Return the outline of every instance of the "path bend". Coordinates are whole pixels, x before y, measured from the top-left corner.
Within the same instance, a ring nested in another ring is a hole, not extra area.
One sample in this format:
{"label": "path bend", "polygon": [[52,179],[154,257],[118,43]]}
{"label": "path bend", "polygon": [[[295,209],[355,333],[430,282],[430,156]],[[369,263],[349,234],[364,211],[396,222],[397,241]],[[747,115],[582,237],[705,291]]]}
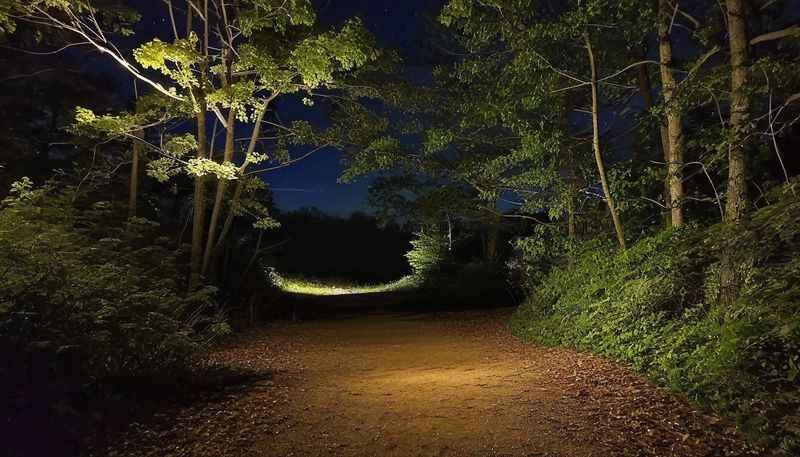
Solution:
{"label": "path bend", "polygon": [[350,317],[330,316],[311,321],[267,325],[211,355],[214,365],[271,374],[219,398],[180,409],[164,424],[150,424],[150,439],[140,430],[130,435],[125,449],[138,451],[134,455],[219,456],[562,456],[566,457],[611,456],[705,456],[750,455],[734,431],[715,416],[696,410],[683,399],[655,387],[626,368],[599,357],[567,350],[523,345],[510,336],[505,326],[510,310],[428,314],[382,312]]}

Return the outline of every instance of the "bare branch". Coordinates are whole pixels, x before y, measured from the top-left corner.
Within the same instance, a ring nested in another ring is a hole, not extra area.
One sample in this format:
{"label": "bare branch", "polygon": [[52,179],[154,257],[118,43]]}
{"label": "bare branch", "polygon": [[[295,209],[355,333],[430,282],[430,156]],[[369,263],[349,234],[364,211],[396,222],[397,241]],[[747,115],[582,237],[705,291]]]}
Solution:
{"label": "bare branch", "polygon": [[0,82],[4,82],[19,79],[37,76],[38,75],[54,71],[57,69],[53,68],[47,68],[30,73],[26,74],[20,74],[11,76],[0,80]]}
{"label": "bare branch", "polygon": [[330,143],[326,143],[296,158],[276,166],[255,170],[250,171],[245,174],[246,176],[268,172],[284,168],[288,166],[303,160],[309,157],[315,153],[319,151],[333,145]]}
{"label": "bare branch", "polygon": [[678,13],[688,20],[692,23],[695,29],[700,29],[701,25],[700,21],[695,18],[683,9],[678,9]]}
{"label": "bare branch", "polygon": [[40,56],[57,54],[71,47],[79,46],[83,45],[90,44],[87,40],[86,42],[81,42],[71,43],[52,51],[41,52],[31,51],[23,49],[10,46],[0,46],[2,48],[16,51],[31,55],[38,55]]}
{"label": "bare branch", "polygon": [[143,74],[126,59],[116,47],[105,39],[101,32],[97,32],[80,20],[71,9],[67,8],[65,11],[73,18],[73,22],[69,24],[57,18],[41,7],[35,7],[34,11],[41,15],[41,20],[34,17],[21,17],[20,19],[37,23],[54,28],[72,32],[82,37],[89,44],[102,53],[107,54],[133,76],[149,85],[161,93],[173,99],[183,101],[183,98],[178,95],[173,91],[169,90],[159,83],[149,78]]}
{"label": "bare branch", "polygon": [[769,105],[768,109],[769,117],[768,122],[771,140],[784,175],[786,182],[789,182],[789,178],[776,138],[773,117],[772,118],[773,93],[768,74],[765,69],[763,72],[769,89]]}
{"label": "bare branch", "polygon": [[784,38],[794,36],[800,36],[800,26],[796,25],[784,29],[763,34],[755,37],[750,40],[750,44],[754,45],[765,42]]}

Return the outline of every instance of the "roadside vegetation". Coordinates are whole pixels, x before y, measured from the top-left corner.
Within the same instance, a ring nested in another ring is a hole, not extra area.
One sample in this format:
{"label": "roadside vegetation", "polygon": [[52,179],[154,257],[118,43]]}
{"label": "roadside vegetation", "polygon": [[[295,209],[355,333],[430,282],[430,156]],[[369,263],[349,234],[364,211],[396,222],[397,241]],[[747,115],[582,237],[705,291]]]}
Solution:
{"label": "roadside vegetation", "polygon": [[[187,367],[194,353],[208,346],[216,337],[228,334],[230,330],[215,302],[213,288],[205,288],[188,295],[181,293],[177,254],[167,238],[161,237],[156,223],[143,218],[121,219],[112,226],[113,208],[110,202],[94,201],[84,208],[76,207],[74,200],[86,195],[71,187],[51,183],[35,189],[27,179],[15,183],[0,212],[0,256],[3,266],[3,285],[0,289],[0,327],[3,345],[3,379],[11,382],[57,383],[66,376],[92,384],[101,384],[109,379],[161,375]],[[40,374],[29,379],[31,372]]]}
{"label": "roadside vegetation", "polygon": [[[790,456],[800,453],[800,14],[799,0],[623,0],[442,0],[436,21],[426,21],[425,78],[413,78],[397,52],[380,48],[366,24],[357,17],[322,24],[311,0],[165,1],[143,12],[126,0],[4,0],[0,8],[0,126],[0,378],[4,411],[16,412],[3,429],[17,455],[46,455],[68,438],[45,443],[36,424],[47,423],[67,435],[84,433],[108,418],[88,404],[109,397],[113,406],[141,404],[135,391],[151,381],[161,393],[204,379],[196,363],[217,342],[266,315],[275,301],[291,295],[344,295],[415,291],[425,305],[520,306],[509,325],[523,341],[594,352],[631,365],[652,380],[726,416],[767,455]],[[280,214],[274,205],[268,174],[333,148],[343,155],[342,183],[369,178],[369,213],[337,218],[309,209]],[[70,427],[80,418],[90,418],[79,433]],[[297,315],[275,306],[273,315]]]}
{"label": "roadside vegetation", "polygon": [[[800,183],[797,179],[791,185],[777,189],[769,197],[771,204],[757,211],[735,231],[722,224],[706,227],[688,227],[663,231],[641,239],[622,252],[616,251],[611,240],[592,240],[577,245],[545,274],[526,278],[529,295],[512,319],[511,328],[523,340],[546,345],[560,345],[597,353],[626,362],[655,380],[735,420],[756,443],[792,453],[800,450],[800,394],[800,320],[797,315],[800,292],[796,283],[800,269],[800,199],[796,198]],[[737,299],[727,306],[720,305],[720,273],[726,253],[734,249],[743,287]]]}
{"label": "roadside vegetation", "polygon": [[[418,235],[409,258],[422,285],[463,302],[521,304],[510,326],[518,336],[533,343],[565,346],[599,353],[630,364],[656,381],[724,414],[768,454],[795,455],[800,450],[798,351],[800,316],[797,252],[800,228],[797,210],[799,163],[791,152],[799,145],[800,94],[797,2],[746,1],[568,2],[449,0],[440,14],[435,36],[442,55],[431,84],[385,99],[410,120],[379,131],[370,147],[352,154],[347,178],[384,169],[388,174],[374,184],[371,199],[381,214],[414,221]],[[499,301],[477,291],[499,278],[507,293]],[[421,139],[418,145],[402,141],[411,130]]]}
{"label": "roadside vegetation", "polygon": [[295,164],[323,148],[343,144],[346,118],[333,120],[323,129],[304,120],[284,122],[283,108],[305,117],[318,101],[330,110],[371,94],[353,84],[357,71],[374,71],[383,54],[359,18],[345,18],[329,27],[319,24],[312,1],[174,2],[147,3],[119,0],[5,1],[0,6],[0,50],[3,115],[0,165],[0,369],[3,455],[85,455],[85,435],[102,434],[119,422],[132,421],[140,411],[181,401],[221,377],[202,363],[207,351],[234,331],[252,323],[253,309],[271,291],[262,268],[269,246],[265,239],[280,226],[263,174]]}

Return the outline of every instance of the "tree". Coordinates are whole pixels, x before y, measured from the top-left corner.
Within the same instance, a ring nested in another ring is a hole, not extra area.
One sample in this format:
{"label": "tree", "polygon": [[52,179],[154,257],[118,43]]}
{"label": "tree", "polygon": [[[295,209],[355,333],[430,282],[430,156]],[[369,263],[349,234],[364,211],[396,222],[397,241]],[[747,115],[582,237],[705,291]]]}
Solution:
{"label": "tree", "polygon": [[[595,158],[596,172],[620,248],[625,248],[625,239],[623,225],[606,168],[601,123],[606,104],[625,103],[621,86],[613,80],[642,65],[655,63],[648,61],[631,62],[620,61],[620,54],[611,51],[616,47],[625,47],[627,43],[641,43],[647,32],[647,23],[652,11],[637,2],[608,2],[604,1],[572,2],[556,6],[543,2],[478,2],[455,0],[449,3],[442,16],[446,23],[456,24],[475,43],[483,42],[486,56],[498,42],[508,49],[509,55],[502,54],[503,70],[518,79],[529,78],[530,86],[546,88],[547,94],[539,97],[552,103],[543,104],[542,109],[553,106],[552,102],[559,100],[552,95],[575,90],[582,94],[566,106],[561,99],[560,108],[590,114],[592,154]],[[562,52],[564,46],[573,47],[581,43],[586,59],[582,61]],[[541,132],[549,127],[565,136],[573,136],[574,132],[559,125],[531,126]],[[580,108],[582,101],[588,101],[590,109]],[[608,69],[608,74],[601,77],[601,69]],[[608,29],[617,31],[617,35],[609,35]]]}
{"label": "tree", "polygon": [[682,179],[683,155],[684,144],[683,123],[680,107],[676,106],[677,90],[677,85],[673,70],[674,64],[671,37],[673,11],[668,0],[658,0],[658,35],[663,102],[666,106],[666,128],[667,136],[665,157],[667,164],[668,197],[666,201],[670,212],[670,224],[674,227],[681,227],[684,223],[684,212],[682,207],[683,203],[684,187]]}
{"label": "tree", "polygon": [[728,157],[728,185],[726,205],[726,222],[738,223],[742,218],[746,210],[747,200],[746,168],[745,153],[748,141],[751,102],[747,87],[749,79],[749,48],[747,28],[748,14],[744,0],[726,0],[731,72],[731,101],[730,128],[731,132]]}
{"label": "tree", "polygon": [[621,249],[625,249],[626,245],[624,231],[617,207],[611,193],[605,166],[605,160],[601,151],[599,119],[600,114],[599,101],[597,64],[591,41],[587,33],[585,38],[586,46],[591,72],[591,110],[593,135],[592,140],[593,149],[604,197],[612,219],[617,239]]}
{"label": "tree", "polygon": [[[791,103],[800,99],[800,94],[790,95],[776,112],[773,107],[774,89],[771,85],[772,79],[783,79],[785,74],[797,70],[797,63],[786,57],[782,59],[780,55],[763,57],[755,65],[751,60],[751,47],[758,44],[800,35],[800,29],[796,25],[780,30],[764,33],[751,38],[749,33],[750,23],[759,18],[754,18],[748,5],[739,0],[726,0],[725,14],[730,58],[730,111],[728,123],[727,152],[727,185],[724,221],[731,225],[728,229],[736,231],[749,210],[748,189],[748,180],[752,175],[749,164],[754,161],[747,155],[753,153],[754,134],[760,122],[767,121],[766,134],[771,139],[786,180],[788,176],[775,137],[777,118]],[[720,286],[719,301],[729,307],[739,296],[742,281],[741,268],[736,262],[735,246],[729,246],[724,253],[720,275]],[[765,77],[764,85],[760,87],[752,81],[754,68],[759,68]],[[767,109],[766,115],[756,116],[755,111],[760,108],[755,94],[763,94],[760,105]],[[768,101],[764,107],[764,97]]]}
{"label": "tree", "polygon": [[[136,115],[98,116],[85,110],[78,113],[77,123],[105,129],[108,133],[141,142],[162,157],[149,163],[149,174],[163,181],[183,171],[194,178],[193,216],[190,289],[196,287],[208,271],[215,247],[221,246],[231,227],[234,217],[244,211],[255,211],[257,228],[267,229],[276,225],[262,206],[252,204],[246,210],[241,203],[245,192],[254,188],[255,175],[266,170],[249,170],[251,165],[273,160],[273,168],[297,161],[282,151],[286,146],[315,142],[316,135],[306,122],[284,127],[267,116],[273,102],[280,96],[303,93],[308,104],[317,96],[338,88],[337,84],[347,73],[376,59],[379,54],[359,20],[350,20],[337,31],[320,32],[314,31],[315,13],[309,0],[282,2],[259,0],[240,2],[234,7],[223,2],[186,1],[186,31],[182,37],[178,32],[177,11],[171,2],[165,2],[163,15],[171,25],[175,40],[167,42],[156,39],[143,42],[133,51],[133,61],[114,44],[97,19],[101,11],[90,2],[76,0],[60,2],[36,1],[25,5],[13,4],[18,19],[54,28],[76,38],[71,44],[86,44],[109,56],[133,77],[172,104],[174,114],[161,122],[190,117],[195,120],[195,135],[174,136],[160,146],[138,139],[135,133],[142,128]],[[213,157],[208,132],[208,117],[213,117],[226,131],[225,147],[221,162]],[[250,141],[238,165],[234,163],[234,140],[237,127],[249,132]],[[255,151],[262,141],[262,127],[265,123],[281,133],[272,135],[275,155]],[[218,184],[210,217],[206,222],[206,181],[209,176],[216,177]],[[217,237],[228,180],[237,180],[226,219]],[[147,70],[157,71],[161,78],[151,77]],[[130,34],[130,28],[119,28],[121,34]],[[133,13],[127,13],[127,20],[138,19]]]}

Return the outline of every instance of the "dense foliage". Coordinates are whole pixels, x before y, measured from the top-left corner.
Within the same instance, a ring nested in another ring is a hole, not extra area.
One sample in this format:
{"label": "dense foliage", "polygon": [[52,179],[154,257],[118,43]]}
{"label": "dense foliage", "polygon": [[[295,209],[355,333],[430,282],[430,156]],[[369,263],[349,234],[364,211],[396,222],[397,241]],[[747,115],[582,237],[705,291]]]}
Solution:
{"label": "dense foliage", "polygon": [[[0,341],[3,357],[2,375],[5,381],[23,377],[18,381],[44,384],[68,376],[84,385],[119,377],[164,376],[188,366],[194,353],[206,346],[214,336],[228,331],[227,325],[216,316],[212,290],[208,288],[186,296],[177,292],[181,283],[174,248],[167,237],[158,237],[157,224],[145,219],[134,219],[118,224],[108,224],[113,209],[109,202],[95,202],[82,209],[72,202],[78,195],[74,188],[60,188],[53,183],[34,189],[29,180],[18,181],[0,211],[0,260],[4,266],[0,283]],[[31,372],[43,379],[23,379]]]}
{"label": "dense foliage", "polygon": [[[800,294],[795,283],[800,272],[800,201],[796,196],[798,180],[770,194],[771,204],[757,212],[736,232],[721,224],[707,229],[694,227],[662,232],[640,240],[627,251],[617,252],[609,241],[586,241],[541,279],[528,284],[530,296],[513,317],[512,328],[523,339],[547,345],[563,345],[596,352],[628,362],[653,378],[735,418],[756,439],[794,453],[800,449],[800,394]],[[745,288],[733,307],[718,306],[720,264],[728,246],[735,246]]]}
{"label": "dense foliage", "polygon": [[434,281],[448,259],[447,242],[436,226],[424,229],[417,233],[417,238],[411,241],[412,248],[406,255],[413,272],[413,274],[417,281],[423,284],[428,281]]}
{"label": "dense foliage", "polygon": [[435,226],[428,226],[418,232],[415,239],[411,241],[412,249],[405,255],[412,269],[411,280],[427,300],[438,305],[449,306],[478,306],[482,307],[507,306],[515,301],[515,297],[511,294],[506,274],[501,264],[491,259],[486,259],[481,250],[475,251],[476,239],[465,236],[459,236],[451,243],[446,233]]}
{"label": "dense foliage", "polygon": [[[628,362],[663,382],[725,412],[777,452],[795,452],[797,445],[797,285],[790,279],[797,275],[797,161],[790,152],[798,142],[800,45],[796,1],[625,1],[449,0],[440,14],[436,38],[440,54],[431,83],[404,91],[404,97],[385,96],[386,102],[412,120],[395,131],[384,127],[373,144],[350,155],[351,174],[390,169],[390,175],[374,185],[372,196],[381,213],[463,236],[466,231],[485,238],[483,256],[464,255],[464,245],[452,242],[449,262],[437,265],[443,241],[432,242],[424,232],[410,255],[418,270],[435,271],[441,285],[446,277],[459,277],[462,292],[492,275],[458,276],[468,265],[506,263],[512,279],[529,297],[513,321],[516,332],[533,341],[596,351]],[[512,226],[512,221],[526,221],[511,241],[516,257],[497,256],[495,229]]]}
{"label": "dense foliage", "polygon": [[[737,420],[754,439],[779,452],[796,453],[800,447],[800,284],[800,215],[797,148],[800,143],[800,33],[798,0],[653,1],[633,0],[446,0],[431,33],[435,40],[432,77],[409,81],[392,52],[381,51],[359,18],[319,25],[312,0],[244,0],[237,2],[162,1],[154,17],[168,28],[165,38],[135,33],[141,17],[125,0],[13,0],[0,3],[0,42],[30,61],[86,46],[137,84],[127,107],[99,94],[97,81],[14,64],[0,70],[0,80],[20,89],[15,104],[0,107],[5,117],[0,184],[31,174],[40,183],[52,175],[72,177],[38,187],[19,179],[0,209],[0,336],[3,375],[21,387],[33,377],[96,385],[117,377],[163,376],[185,367],[212,336],[228,331],[215,304],[254,315],[266,296],[291,287],[268,263],[279,263],[298,273],[317,256],[330,256],[303,273],[371,275],[378,264],[349,253],[353,242],[367,255],[376,255],[374,220],[355,215],[345,225],[320,215],[287,215],[281,232],[263,175],[331,147],[345,153],[344,181],[375,174],[369,198],[379,221],[416,230],[407,259],[415,282],[435,303],[512,304],[521,289],[528,297],[513,319],[514,332],[531,341],[598,352],[623,361]],[[382,268],[405,274],[404,265],[386,261]],[[409,241],[396,229],[393,248]]]}

